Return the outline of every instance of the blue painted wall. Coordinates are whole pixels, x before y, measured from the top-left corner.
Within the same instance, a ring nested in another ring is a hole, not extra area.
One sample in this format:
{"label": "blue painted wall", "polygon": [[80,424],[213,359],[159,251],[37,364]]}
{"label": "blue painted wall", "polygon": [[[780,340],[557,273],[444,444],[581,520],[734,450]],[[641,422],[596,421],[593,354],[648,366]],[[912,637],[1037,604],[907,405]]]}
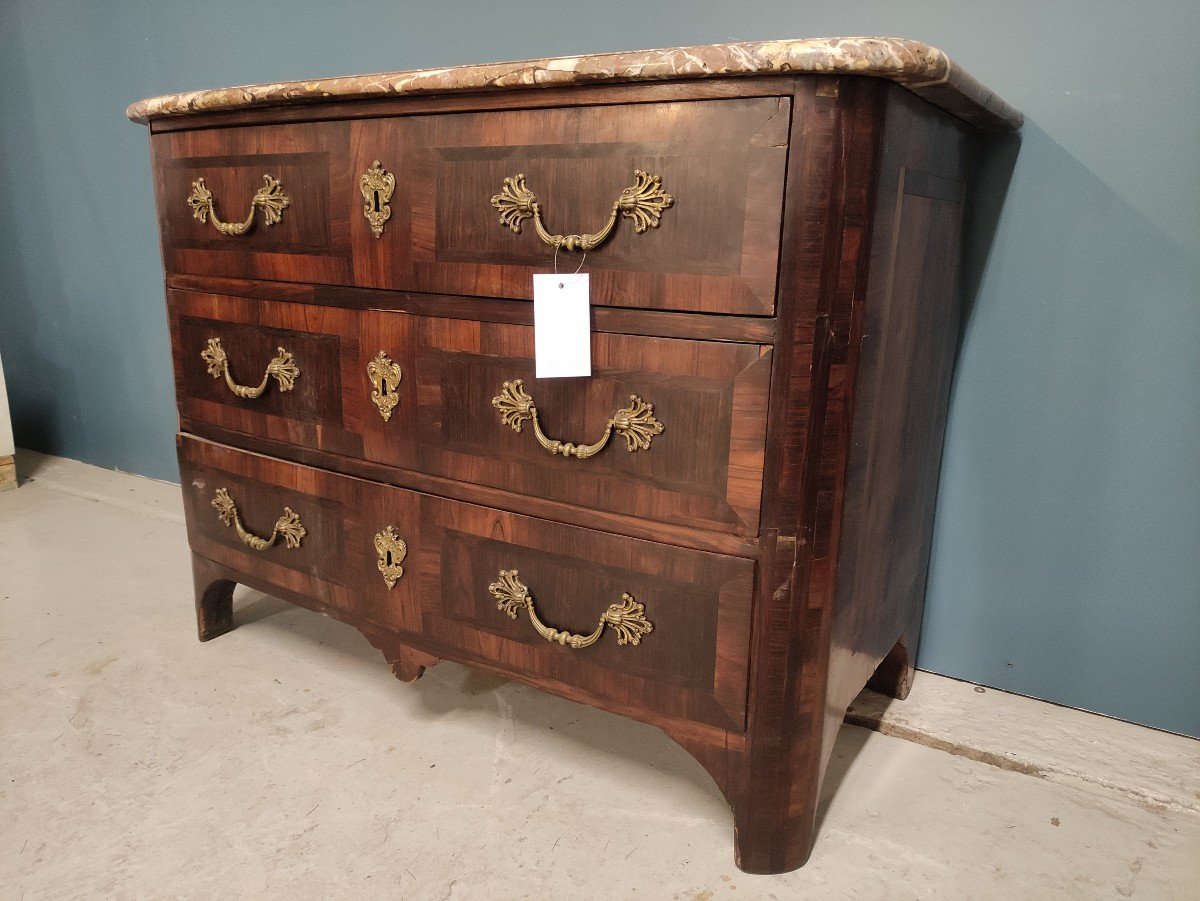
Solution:
{"label": "blue painted wall", "polygon": [[8,0],[0,6],[0,336],[19,444],[110,467],[174,480],[172,391],[145,130],[123,120],[125,104],[143,96],[197,87],[536,56],[783,36],[897,33],[941,46],[1029,117],[990,252],[977,258],[970,276],[977,285],[953,396],[920,665],[926,669],[1200,736],[1200,55],[1200,19],[1192,3],[1045,2],[880,4],[829,0],[703,3],[687,0],[585,4],[464,0],[446,4],[391,2],[74,2]]}

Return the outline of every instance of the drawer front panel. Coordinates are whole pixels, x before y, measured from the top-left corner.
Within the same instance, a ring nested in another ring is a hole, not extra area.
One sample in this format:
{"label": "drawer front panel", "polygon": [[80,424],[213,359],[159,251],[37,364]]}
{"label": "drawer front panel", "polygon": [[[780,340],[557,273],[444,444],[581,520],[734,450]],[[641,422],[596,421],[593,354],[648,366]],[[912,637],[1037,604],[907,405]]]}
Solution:
{"label": "drawer front panel", "polygon": [[[347,534],[354,524],[353,512],[361,507],[363,482],[336,477],[180,435],[178,439],[181,482],[190,547],[198,554],[311,601],[311,606],[346,617],[352,614],[359,602],[353,587],[359,573],[347,563],[345,552],[352,539]],[[255,548],[252,541],[275,537],[270,547]],[[220,515],[230,503],[237,514]]]}
{"label": "drawer front panel", "polygon": [[[359,457],[363,449],[358,422],[364,398],[365,375],[358,372],[357,323],[353,312],[338,309],[173,290],[168,295],[178,405],[181,416],[239,432]],[[228,381],[261,394],[243,397]],[[280,360],[285,371],[279,376]]]}
{"label": "drawer front panel", "polygon": [[[357,282],[368,286],[525,299],[531,297],[531,274],[551,270],[555,249],[538,235],[530,204],[536,198],[538,217],[549,233],[584,235],[603,231],[623,190],[639,186],[640,213],[629,200],[604,241],[586,254],[593,302],[602,305],[768,315],[773,309],[790,101],[766,98],[450,114],[363,121],[354,124],[355,171],[363,172],[377,159],[397,174],[392,220],[378,240],[363,219],[354,230]],[[569,272],[581,263],[580,252],[563,247],[558,254],[558,269]],[[523,209],[515,209],[515,198],[526,200]]]}
{"label": "drawer front panel", "polygon": [[[190,535],[197,552],[295,591],[312,591],[333,613],[374,630],[393,631],[427,653],[486,664],[579,700],[613,703],[645,714],[688,719],[730,729],[744,728],[754,561],[606,534],[375,484],[243,452],[183,436],[180,457]],[[216,490],[223,485],[246,512],[248,526],[267,536],[285,504],[313,525],[297,550],[275,546],[260,552],[246,547],[210,506]],[[626,606],[623,629],[604,623],[593,644],[577,648],[544,639],[536,630],[526,607],[511,605],[515,619],[500,608],[500,597],[512,598],[515,585],[525,586],[542,626],[590,636],[610,606]],[[622,634],[639,639],[620,644]]]}
{"label": "drawer front panel", "polygon": [[[349,284],[352,276],[349,224],[356,181],[349,168],[348,124],[329,122],[188,131],[154,135],[151,142],[156,179],[156,192],[165,266],[168,272]],[[242,235],[221,233],[216,223],[246,223],[250,224]],[[195,182],[204,182],[199,193]]]}
{"label": "drawer front panel", "polygon": [[[534,379],[533,330],[527,326],[377,312],[364,314],[361,347],[365,359],[382,350],[403,369],[396,409],[386,422],[380,415],[364,416],[364,448],[370,459],[460,480],[599,510],[746,535],[757,535],[771,354],[767,346],[601,333],[592,335],[593,377],[585,379]],[[538,435],[539,428],[545,439],[582,446],[606,442],[589,458],[554,453]],[[531,401],[536,411],[536,428],[532,415],[516,407]]]}
{"label": "drawer front panel", "polygon": [[[407,542],[406,572],[390,591],[378,569],[369,573],[364,592],[365,603],[389,616],[387,625],[421,634],[436,648],[467,656],[571,694],[737,730],[744,724],[753,561],[641,541],[391,489],[381,489],[368,497],[363,516],[368,530],[392,526]],[[516,619],[502,611],[491,586],[515,571],[514,579],[531,593],[537,618],[547,626],[583,636],[595,632],[605,611],[629,594],[653,629],[635,644],[619,644],[619,633],[606,625],[593,645],[576,649],[546,640],[534,628],[528,610],[516,608]]]}

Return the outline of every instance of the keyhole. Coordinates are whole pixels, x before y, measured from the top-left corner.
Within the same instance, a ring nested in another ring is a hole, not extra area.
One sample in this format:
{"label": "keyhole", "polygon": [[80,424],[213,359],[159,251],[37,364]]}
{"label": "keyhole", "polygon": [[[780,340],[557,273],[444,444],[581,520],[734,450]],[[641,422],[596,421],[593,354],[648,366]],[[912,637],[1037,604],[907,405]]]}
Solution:
{"label": "keyhole", "polygon": [[374,211],[378,213],[380,210],[380,198],[378,190],[373,190],[373,201]]}
{"label": "keyhole", "polygon": [[386,552],[386,565],[390,567],[394,565],[394,562],[392,553],[390,550]]}
{"label": "keyhole", "polygon": [[381,397],[387,397],[389,392],[388,386],[386,381],[381,380],[378,384],[378,390]]}

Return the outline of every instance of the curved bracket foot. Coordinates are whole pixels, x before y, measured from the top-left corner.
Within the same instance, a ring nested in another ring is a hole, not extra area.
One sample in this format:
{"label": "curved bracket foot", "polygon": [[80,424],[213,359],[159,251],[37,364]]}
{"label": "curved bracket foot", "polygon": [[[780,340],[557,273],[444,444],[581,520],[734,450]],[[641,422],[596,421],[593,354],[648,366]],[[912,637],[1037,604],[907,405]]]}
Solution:
{"label": "curved bracket foot", "polygon": [[803,865],[811,853],[815,831],[816,802],[796,804],[797,786],[788,783],[789,777],[817,786],[815,774],[805,769],[783,770],[783,779],[770,776],[755,779],[745,735],[729,733],[723,743],[719,736],[694,734],[689,731],[673,729],[659,725],[668,736],[694,757],[712,778],[732,809],[736,864],[744,872],[756,874],[777,874],[791,871]]}
{"label": "curved bracket foot", "polygon": [[878,666],[867,684],[868,689],[901,700],[906,699],[911,689],[915,672],[913,657],[910,653],[905,637],[901,636],[895,645]]}
{"label": "curved bracket foot", "polygon": [[207,641],[232,630],[234,626],[232,615],[232,599],[236,581],[230,579],[225,569],[214,562],[193,552],[192,559],[198,637],[200,641]]}
{"label": "curved bracket foot", "polygon": [[659,723],[658,727],[673,741],[691,755],[710,776],[731,807],[735,802],[729,791],[733,785],[732,770],[738,758],[737,752],[723,746],[715,744],[689,732],[672,728]]}

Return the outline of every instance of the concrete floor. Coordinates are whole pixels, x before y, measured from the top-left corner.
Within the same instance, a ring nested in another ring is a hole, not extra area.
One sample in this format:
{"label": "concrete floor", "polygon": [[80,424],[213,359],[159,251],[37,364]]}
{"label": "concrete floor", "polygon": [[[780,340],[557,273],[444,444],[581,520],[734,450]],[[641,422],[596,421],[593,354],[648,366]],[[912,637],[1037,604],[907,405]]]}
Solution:
{"label": "concrete floor", "polygon": [[750,877],[733,867],[731,815],[700,766],[657,730],[447,663],[411,687],[394,680],[379,655],[353,629],[246,589],[238,590],[235,632],[202,646],[195,640],[189,569],[178,488],[29,453],[17,456],[22,487],[0,495],[0,773],[0,898],[396,898],[539,899],[1044,898],[1200,898],[1200,743],[921,673],[909,701],[890,705],[864,694],[851,717],[883,731],[846,726],[838,737],[815,854],[805,869],[778,877]]}

